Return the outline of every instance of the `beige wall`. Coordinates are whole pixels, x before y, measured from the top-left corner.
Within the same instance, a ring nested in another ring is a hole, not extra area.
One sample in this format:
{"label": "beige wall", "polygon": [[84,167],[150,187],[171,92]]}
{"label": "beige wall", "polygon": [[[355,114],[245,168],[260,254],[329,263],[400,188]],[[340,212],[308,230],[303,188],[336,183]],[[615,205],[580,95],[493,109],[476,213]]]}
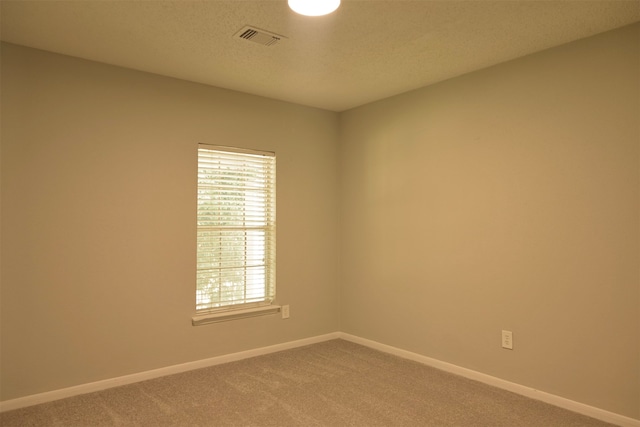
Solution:
{"label": "beige wall", "polygon": [[[631,417],[640,418],[640,145],[639,25],[550,50],[403,95],[337,114],[9,45],[2,45],[2,142],[1,400],[341,330]],[[289,321],[270,316],[192,328],[195,272],[195,151],[198,141],[277,151],[278,159],[278,301],[292,305]],[[514,331],[514,351],[500,349],[500,329]]]}
{"label": "beige wall", "polygon": [[[1,396],[2,400],[332,332],[339,330],[337,147],[337,114],[10,45],[2,45],[2,217]],[[195,303],[195,195],[196,151],[198,142],[271,150],[277,152],[278,254],[278,302],[291,305],[291,317],[268,316],[196,327],[190,326]]]}
{"label": "beige wall", "polygon": [[[640,418],[640,202],[639,170],[640,166],[640,26],[636,25],[540,53],[353,110],[341,115],[342,307],[341,330],[634,418]],[[514,351],[500,349],[501,329],[514,331]]]}

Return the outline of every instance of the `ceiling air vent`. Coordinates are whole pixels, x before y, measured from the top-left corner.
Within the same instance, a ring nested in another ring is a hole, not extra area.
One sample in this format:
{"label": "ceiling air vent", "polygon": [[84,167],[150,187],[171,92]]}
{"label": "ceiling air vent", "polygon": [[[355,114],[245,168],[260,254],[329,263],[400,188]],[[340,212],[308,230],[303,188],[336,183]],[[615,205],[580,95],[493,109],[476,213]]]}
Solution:
{"label": "ceiling air vent", "polygon": [[238,37],[242,39],[257,43],[266,46],[272,46],[280,42],[282,40],[287,38],[255,27],[249,26],[245,26],[233,36]]}

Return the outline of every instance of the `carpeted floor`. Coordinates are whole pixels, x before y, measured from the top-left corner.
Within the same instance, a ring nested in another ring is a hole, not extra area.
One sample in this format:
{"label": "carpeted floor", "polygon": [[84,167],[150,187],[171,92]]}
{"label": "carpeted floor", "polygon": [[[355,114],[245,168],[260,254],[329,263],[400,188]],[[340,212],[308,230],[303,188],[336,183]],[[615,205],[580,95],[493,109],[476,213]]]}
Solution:
{"label": "carpeted floor", "polygon": [[478,426],[603,427],[609,424],[515,394],[342,340],[333,340],[317,344],[152,380],[7,412],[0,415],[0,426],[306,426]]}

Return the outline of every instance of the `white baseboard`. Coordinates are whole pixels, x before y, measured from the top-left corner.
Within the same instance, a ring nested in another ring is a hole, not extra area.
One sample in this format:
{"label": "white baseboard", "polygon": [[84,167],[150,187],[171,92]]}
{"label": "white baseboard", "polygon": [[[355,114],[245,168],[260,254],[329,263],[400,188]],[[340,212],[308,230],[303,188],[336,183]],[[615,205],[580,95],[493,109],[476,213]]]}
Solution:
{"label": "white baseboard", "polygon": [[640,420],[631,418],[577,402],[465,368],[415,353],[342,332],[335,332],[327,334],[279,344],[210,358],[114,378],[99,381],[14,399],[0,402],[0,412],[12,410],[115,387],[188,371],[249,358],[339,338],[424,364],[445,371],[538,400],[594,418],[624,427],[640,427]]}
{"label": "white baseboard", "polygon": [[205,359],[166,367],[118,377],[47,392],[0,402],[0,412],[2,412],[71,397],[156,378],[244,359],[313,344],[339,338],[340,332],[335,332],[327,334],[250,350]]}
{"label": "white baseboard", "polygon": [[339,338],[414,361],[448,372],[518,394],[597,419],[624,427],[640,427],[640,420],[635,419],[577,402],[515,383],[455,365],[415,353],[356,336],[340,332]]}

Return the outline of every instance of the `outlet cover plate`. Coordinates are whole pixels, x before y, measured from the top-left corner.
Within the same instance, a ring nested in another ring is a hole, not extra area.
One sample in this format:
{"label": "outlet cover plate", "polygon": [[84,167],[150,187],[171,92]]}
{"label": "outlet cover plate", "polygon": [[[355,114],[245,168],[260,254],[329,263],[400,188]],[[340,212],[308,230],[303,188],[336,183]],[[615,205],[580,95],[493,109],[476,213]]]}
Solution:
{"label": "outlet cover plate", "polygon": [[510,331],[502,330],[502,348],[513,350],[513,338],[512,331]]}

